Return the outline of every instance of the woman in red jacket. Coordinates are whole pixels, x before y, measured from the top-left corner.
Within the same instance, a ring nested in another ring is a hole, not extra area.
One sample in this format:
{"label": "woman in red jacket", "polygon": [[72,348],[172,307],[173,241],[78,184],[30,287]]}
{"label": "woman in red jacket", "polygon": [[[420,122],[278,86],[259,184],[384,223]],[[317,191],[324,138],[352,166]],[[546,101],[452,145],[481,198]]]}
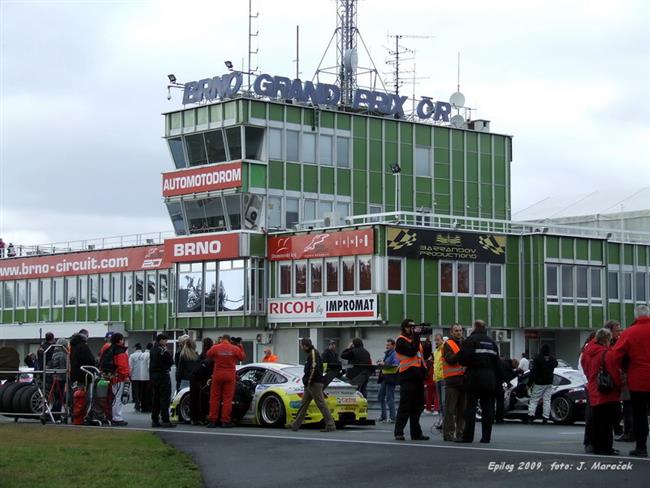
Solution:
{"label": "woman in red jacket", "polygon": [[618,450],[613,449],[613,427],[620,414],[620,388],[617,384],[611,391],[603,392],[598,388],[597,380],[600,369],[605,367],[606,357],[609,353],[612,336],[610,330],[604,328],[597,331],[594,340],[586,345],[582,354],[581,364],[588,381],[587,387],[592,415],[592,428],[593,454],[614,455],[619,454]]}

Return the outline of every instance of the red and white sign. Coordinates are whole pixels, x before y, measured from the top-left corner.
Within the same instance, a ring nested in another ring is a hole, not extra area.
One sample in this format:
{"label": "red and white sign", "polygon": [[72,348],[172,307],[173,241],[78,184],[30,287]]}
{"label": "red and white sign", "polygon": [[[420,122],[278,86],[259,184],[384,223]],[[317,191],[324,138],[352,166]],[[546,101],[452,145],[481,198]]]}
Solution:
{"label": "red and white sign", "polygon": [[268,241],[269,257],[271,261],[328,257],[370,254],[374,253],[374,236],[373,229],[366,229],[362,230],[356,230],[322,233],[318,233],[286,237],[271,237]]}
{"label": "red and white sign", "polygon": [[84,251],[73,253],[58,254],[0,260],[0,281],[31,278],[40,278],[62,276],[85,275],[90,274],[161,269],[169,267],[169,263],[164,259],[165,255],[162,246],[147,246],[96,251]]}
{"label": "red and white sign", "polygon": [[269,323],[310,322],[364,321],[377,320],[377,295],[345,295],[297,298],[273,299],[268,300],[267,319]]}
{"label": "red and white sign", "polygon": [[231,188],[236,188],[242,186],[242,162],[238,162],[214,165],[208,165],[190,169],[186,169],[164,173],[162,174],[163,178],[162,195],[166,197],[219,190]]}
{"label": "red and white sign", "polygon": [[170,262],[184,262],[221,259],[229,259],[239,257],[239,233],[232,233],[228,234],[203,234],[199,236],[166,239],[164,245],[165,255]]}

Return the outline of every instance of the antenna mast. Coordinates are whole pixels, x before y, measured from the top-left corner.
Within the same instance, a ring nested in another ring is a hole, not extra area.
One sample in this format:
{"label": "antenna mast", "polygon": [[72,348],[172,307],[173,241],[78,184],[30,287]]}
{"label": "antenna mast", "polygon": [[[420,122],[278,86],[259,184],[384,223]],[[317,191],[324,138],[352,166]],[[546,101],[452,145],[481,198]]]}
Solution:
{"label": "antenna mast", "polygon": [[259,36],[259,27],[253,35],[252,30],[252,20],[259,18],[259,12],[253,15],[252,12],[252,0],[249,0],[248,3],[249,7],[248,22],[248,54],[247,77],[248,89],[250,92],[251,84],[251,75],[252,71],[257,71],[258,67],[256,66],[254,70],[251,70],[251,57],[253,54],[257,55],[259,51],[259,47],[252,51],[252,39]]}
{"label": "antenna mast", "polygon": [[357,26],[357,9],[356,0],[337,0],[337,62],[338,70],[337,83],[341,89],[341,101],[345,104],[351,104],[352,100],[353,92],[357,87],[356,72],[356,59],[353,63],[352,57],[356,58],[357,38],[358,31]]}

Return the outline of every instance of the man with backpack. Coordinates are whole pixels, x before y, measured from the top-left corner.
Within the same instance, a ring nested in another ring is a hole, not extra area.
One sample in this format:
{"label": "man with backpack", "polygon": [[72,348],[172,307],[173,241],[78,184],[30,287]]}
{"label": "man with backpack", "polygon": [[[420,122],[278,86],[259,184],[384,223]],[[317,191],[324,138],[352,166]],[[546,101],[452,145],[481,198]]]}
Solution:
{"label": "man with backpack", "polygon": [[123,419],[122,410],[124,404],[122,400],[123,394],[128,395],[125,391],[126,384],[130,382],[130,373],[127,349],[124,345],[124,336],[120,333],[113,333],[110,339],[110,345],[102,354],[100,360],[100,369],[104,375],[108,377],[111,383],[112,403],[112,425],[117,426],[125,426],[129,424]]}

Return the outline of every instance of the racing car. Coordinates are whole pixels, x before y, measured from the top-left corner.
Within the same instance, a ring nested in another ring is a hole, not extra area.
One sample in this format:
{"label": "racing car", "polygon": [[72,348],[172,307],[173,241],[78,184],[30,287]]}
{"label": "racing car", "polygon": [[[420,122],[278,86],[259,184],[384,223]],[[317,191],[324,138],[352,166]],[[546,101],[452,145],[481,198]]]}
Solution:
{"label": "racing car", "polygon": [[[233,421],[245,425],[259,425],[271,427],[282,427],[292,422],[295,418],[301,403],[304,392],[304,387],[302,382],[303,366],[277,363],[254,363],[238,367],[236,396],[233,401]],[[368,403],[361,393],[357,392],[355,387],[335,378],[325,389],[325,400],[337,426],[352,424],[359,425],[373,425],[375,420],[368,420]],[[189,388],[182,388],[172,400],[170,416],[173,421],[184,423],[190,422],[190,405]],[[315,404],[311,402],[303,424],[318,424],[324,419]],[[202,412],[208,412],[210,387],[206,385],[201,389]]]}

